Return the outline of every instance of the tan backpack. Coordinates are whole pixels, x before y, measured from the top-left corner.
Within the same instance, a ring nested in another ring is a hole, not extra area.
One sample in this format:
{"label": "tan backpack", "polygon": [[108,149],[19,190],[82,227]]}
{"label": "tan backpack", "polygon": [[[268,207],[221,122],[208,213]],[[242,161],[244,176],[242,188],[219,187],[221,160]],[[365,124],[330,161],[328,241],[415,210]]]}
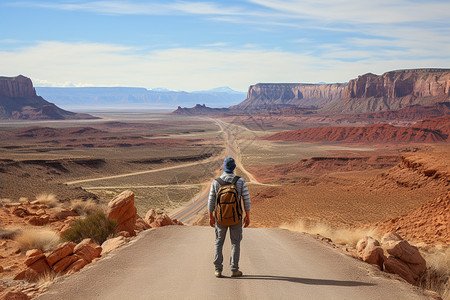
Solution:
{"label": "tan backpack", "polygon": [[216,206],[215,213],[217,222],[221,225],[226,226],[231,226],[239,223],[242,218],[242,212],[241,202],[239,198],[236,186],[237,181],[241,178],[239,176],[235,176],[230,184],[229,183],[220,178],[214,179],[219,183],[220,187],[217,193],[216,198]]}

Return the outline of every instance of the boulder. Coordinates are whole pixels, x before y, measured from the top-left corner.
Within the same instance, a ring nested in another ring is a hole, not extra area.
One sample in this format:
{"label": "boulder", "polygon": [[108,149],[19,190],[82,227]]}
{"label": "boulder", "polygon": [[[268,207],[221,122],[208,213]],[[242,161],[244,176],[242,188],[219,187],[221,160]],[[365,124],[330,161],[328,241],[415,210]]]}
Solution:
{"label": "boulder", "polygon": [[119,236],[114,238],[106,240],[101,246],[102,248],[102,252],[101,254],[103,255],[117,248],[118,248],[127,243],[127,239],[126,238],[122,236]]}
{"label": "boulder", "polygon": [[108,209],[107,214],[109,219],[117,220],[117,232],[126,231],[130,233],[130,235],[135,235],[134,229],[137,217],[137,211],[134,202],[135,194],[131,191],[127,190],[112,199],[108,204]]}
{"label": "boulder", "polygon": [[22,206],[16,206],[18,207],[12,206],[10,210],[10,213],[22,218],[30,215],[30,213],[27,209]]}
{"label": "boulder", "polygon": [[426,264],[425,260],[421,255],[417,248],[411,245],[405,240],[399,241],[388,241],[383,244],[383,248],[391,255],[407,263],[416,264]]}
{"label": "boulder", "polygon": [[89,239],[85,239],[77,245],[74,249],[74,254],[80,259],[84,259],[87,263],[91,263],[93,259],[98,257],[101,255],[102,249],[102,248],[90,239],[88,238]]}
{"label": "boulder", "polygon": [[28,267],[37,261],[43,258],[45,259],[45,254],[41,252],[41,254],[39,254],[28,257],[27,258],[25,262],[25,265]]}
{"label": "boulder", "polygon": [[54,272],[59,273],[64,273],[67,268],[73,263],[78,260],[78,257],[74,255],[69,255],[60,260],[56,263],[54,264],[52,268]]}
{"label": "boulder", "polygon": [[39,275],[43,275],[50,272],[50,267],[45,258],[46,257],[40,257],[42,258],[38,260],[28,266],[28,268],[33,270],[37,272]]}
{"label": "boulder", "polygon": [[388,232],[390,233],[386,233],[381,239],[381,243],[383,244],[390,241],[400,241],[404,239],[399,235],[398,234],[393,232]]}
{"label": "boulder", "polygon": [[52,266],[60,260],[67,256],[72,254],[74,249],[76,245],[74,242],[66,242],[61,244],[47,256],[47,262],[48,262],[50,266]]}
{"label": "boulder", "polygon": [[408,282],[412,284],[415,284],[418,278],[411,270],[406,263],[397,258],[391,256],[387,258],[386,258],[384,262],[384,265],[385,271],[390,273],[397,274]]}
{"label": "boulder", "polygon": [[357,249],[359,257],[365,262],[372,264],[375,264],[379,266],[382,271],[383,269],[383,263],[385,259],[384,252],[381,247],[379,242],[371,237],[366,236],[365,238],[360,240],[357,244]]}
{"label": "boulder", "polygon": [[[51,269],[47,262],[45,258],[45,256],[40,256],[42,257],[41,258],[29,265],[28,268],[18,274],[14,277],[14,280],[26,280],[30,282],[38,281],[39,277],[43,276],[48,273],[50,273]],[[31,256],[34,257],[39,256],[41,255],[34,255],[36,256]]]}

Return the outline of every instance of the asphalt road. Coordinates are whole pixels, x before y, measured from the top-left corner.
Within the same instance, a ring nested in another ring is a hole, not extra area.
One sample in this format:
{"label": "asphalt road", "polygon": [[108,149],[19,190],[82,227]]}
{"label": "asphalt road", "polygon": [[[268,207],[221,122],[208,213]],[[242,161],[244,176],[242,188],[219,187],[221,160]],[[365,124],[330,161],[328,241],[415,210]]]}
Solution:
{"label": "asphalt road", "polygon": [[[41,295],[37,299],[160,299],[369,299],[425,299],[417,289],[406,283],[396,280],[389,279],[374,267],[347,256],[305,234],[278,229],[244,229],[244,237],[241,247],[241,256],[240,267],[244,274],[242,278],[215,278],[212,261],[214,250],[214,229],[206,227],[184,226],[167,226],[146,231],[127,245],[110,253],[99,261],[88,266],[75,275],[59,277],[46,293]],[[227,261],[230,250],[228,238],[224,252],[225,261]],[[224,265],[224,276],[230,276],[229,265]]]}

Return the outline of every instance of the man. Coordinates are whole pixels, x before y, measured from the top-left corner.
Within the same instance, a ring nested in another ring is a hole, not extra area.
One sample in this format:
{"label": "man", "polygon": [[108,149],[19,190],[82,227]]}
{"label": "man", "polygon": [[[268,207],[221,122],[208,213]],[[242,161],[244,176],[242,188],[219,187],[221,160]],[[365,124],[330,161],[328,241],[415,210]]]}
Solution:
{"label": "man", "polygon": [[[215,254],[214,258],[215,274],[216,277],[222,277],[223,265],[223,254],[222,252],[227,230],[230,229],[230,237],[232,246],[231,251],[230,264],[232,273],[231,277],[238,277],[244,275],[239,269],[240,245],[242,238],[242,218],[236,225],[226,226],[222,225],[217,222],[215,214],[216,206],[217,194],[221,186],[217,179],[212,181],[208,202],[210,226],[215,228],[216,239],[215,240]],[[248,227],[250,223],[250,198],[247,185],[243,178],[239,178],[235,184],[238,196],[239,204],[242,197],[244,203],[245,215],[243,222],[245,227]],[[236,175],[232,173],[236,167],[235,160],[230,157],[226,157],[223,163],[223,169],[224,173],[220,176],[220,179],[227,183],[232,183],[233,179]]]}

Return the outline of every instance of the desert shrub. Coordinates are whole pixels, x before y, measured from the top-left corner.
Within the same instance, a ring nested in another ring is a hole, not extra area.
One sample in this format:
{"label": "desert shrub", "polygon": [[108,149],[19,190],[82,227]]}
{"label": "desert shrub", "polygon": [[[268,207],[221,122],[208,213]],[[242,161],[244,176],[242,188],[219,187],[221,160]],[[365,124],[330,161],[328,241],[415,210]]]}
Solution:
{"label": "desert shrub", "polygon": [[77,220],[71,224],[71,228],[66,231],[62,236],[63,240],[68,241],[72,241],[78,243],[86,238],[90,238],[100,245],[110,236],[114,233],[117,223],[116,221],[108,219],[103,212],[97,212],[84,218]]}
{"label": "desert shrub", "polygon": [[21,229],[19,228],[0,228],[0,238],[3,239],[14,239],[14,237],[18,235],[21,231]]}
{"label": "desert shrub", "polygon": [[293,231],[304,232],[312,234],[318,234],[325,237],[330,238],[334,242],[338,244],[347,245],[355,247],[358,241],[366,236],[371,236],[378,239],[378,234],[376,229],[370,228],[333,228],[326,224],[310,220],[300,220],[296,223],[292,224],[284,224],[279,227]]}
{"label": "desert shrub", "polygon": [[29,201],[30,200],[26,197],[20,197],[19,200],[20,203],[24,203]]}
{"label": "desert shrub", "polygon": [[53,249],[57,246],[60,241],[59,236],[55,231],[45,228],[28,228],[25,230],[20,230],[22,231],[13,238],[18,243],[21,250],[24,251],[32,249],[40,249],[45,252]]}
{"label": "desert shrub", "polygon": [[75,200],[70,201],[70,208],[76,211],[81,216],[94,214],[98,212],[103,210],[103,208],[92,199],[84,200],[79,199]]}
{"label": "desert shrub", "polygon": [[37,200],[40,204],[44,204],[48,206],[49,207],[55,207],[60,205],[60,204],[55,195],[51,193],[42,193],[37,196],[36,197],[36,202]]}
{"label": "desert shrub", "polygon": [[420,286],[425,289],[434,291],[440,294],[444,300],[450,300],[450,247],[437,247],[433,248],[428,248],[430,249],[423,248],[421,252],[425,259],[427,263],[427,270],[425,274],[420,278],[419,283]]}

